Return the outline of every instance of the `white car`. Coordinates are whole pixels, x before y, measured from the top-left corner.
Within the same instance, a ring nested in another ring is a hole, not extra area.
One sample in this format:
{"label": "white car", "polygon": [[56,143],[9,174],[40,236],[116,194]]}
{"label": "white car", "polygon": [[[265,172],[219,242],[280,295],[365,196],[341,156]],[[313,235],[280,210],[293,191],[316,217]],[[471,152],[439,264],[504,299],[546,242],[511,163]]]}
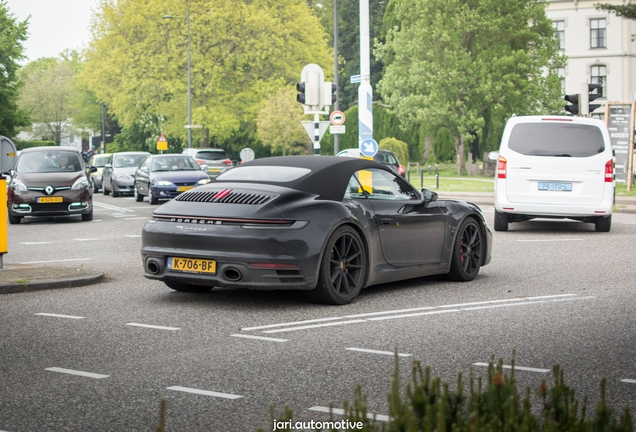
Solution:
{"label": "white car", "polygon": [[564,116],[520,116],[509,119],[504,130],[499,152],[492,152],[489,158],[498,161],[495,177],[495,209],[494,230],[506,231],[510,222],[520,222],[536,218],[567,218],[595,224],[596,231],[609,232],[611,228],[611,219],[614,200],[614,160],[608,131],[604,122],[594,119]]}

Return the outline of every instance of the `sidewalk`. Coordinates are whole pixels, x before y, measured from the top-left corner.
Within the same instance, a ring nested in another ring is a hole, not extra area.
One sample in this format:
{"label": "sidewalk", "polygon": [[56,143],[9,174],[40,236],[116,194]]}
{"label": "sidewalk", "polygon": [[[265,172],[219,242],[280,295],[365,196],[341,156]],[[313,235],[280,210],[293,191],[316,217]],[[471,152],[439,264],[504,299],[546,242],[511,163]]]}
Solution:
{"label": "sidewalk", "polygon": [[106,278],[104,273],[92,272],[88,272],[80,269],[64,267],[41,266],[18,264],[3,264],[3,267],[0,271],[0,294],[5,294],[36,291],[39,290],[75,287],[105,282]]}

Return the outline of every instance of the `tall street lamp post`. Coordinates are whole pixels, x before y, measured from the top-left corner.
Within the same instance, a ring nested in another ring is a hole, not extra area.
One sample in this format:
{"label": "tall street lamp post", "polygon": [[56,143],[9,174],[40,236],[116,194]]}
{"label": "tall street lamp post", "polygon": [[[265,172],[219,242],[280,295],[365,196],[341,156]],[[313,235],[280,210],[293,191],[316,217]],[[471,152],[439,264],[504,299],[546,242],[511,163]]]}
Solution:
{"label": "tall street lamp post", "polygon": [[[190,50],[191,42],[190,20],[189,7],[187,7],[186,17],[187,25],[187,101],[188,119],[188,123],[186,126],[188,129],[188,148],[192,148],[192,118],[191,95],[191,48]],[[166,19],[178,19],[180,18],[175,16],[169,15],[164,15],[163,18]]]}

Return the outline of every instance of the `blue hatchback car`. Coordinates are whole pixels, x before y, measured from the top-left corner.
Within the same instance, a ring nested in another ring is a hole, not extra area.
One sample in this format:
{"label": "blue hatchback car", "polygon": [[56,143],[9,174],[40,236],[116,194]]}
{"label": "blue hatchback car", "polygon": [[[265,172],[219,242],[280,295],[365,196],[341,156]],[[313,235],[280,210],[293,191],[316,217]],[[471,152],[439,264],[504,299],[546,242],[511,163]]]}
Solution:
{"label": "blue hatchback car", "polygon": [[143,201],[144,196],[148,196],[149,204],[158,204],[160,199],[171,199],[190,189],[210,182],[210,178],[193,157],[182,154],[160,154],[147,156],[140,164],[135,173],[133,189],[135,200],[139,202]]}

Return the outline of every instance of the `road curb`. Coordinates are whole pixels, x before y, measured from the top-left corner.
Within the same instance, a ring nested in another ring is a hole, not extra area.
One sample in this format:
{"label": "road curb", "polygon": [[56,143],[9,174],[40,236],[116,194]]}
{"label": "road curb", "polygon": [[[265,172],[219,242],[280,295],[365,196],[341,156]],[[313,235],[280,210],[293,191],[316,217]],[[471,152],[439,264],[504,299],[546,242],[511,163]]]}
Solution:
{"label": "road curb", "polygon": [[27,276],[24,283],[14,282],[8,282],[0,283],[0,294],[5,294],[20,293],[52,289],[77,287],[105,282],[105,273],[87,273],[79,276],[73,276],[61,279],[40,279],[29,281]]}

